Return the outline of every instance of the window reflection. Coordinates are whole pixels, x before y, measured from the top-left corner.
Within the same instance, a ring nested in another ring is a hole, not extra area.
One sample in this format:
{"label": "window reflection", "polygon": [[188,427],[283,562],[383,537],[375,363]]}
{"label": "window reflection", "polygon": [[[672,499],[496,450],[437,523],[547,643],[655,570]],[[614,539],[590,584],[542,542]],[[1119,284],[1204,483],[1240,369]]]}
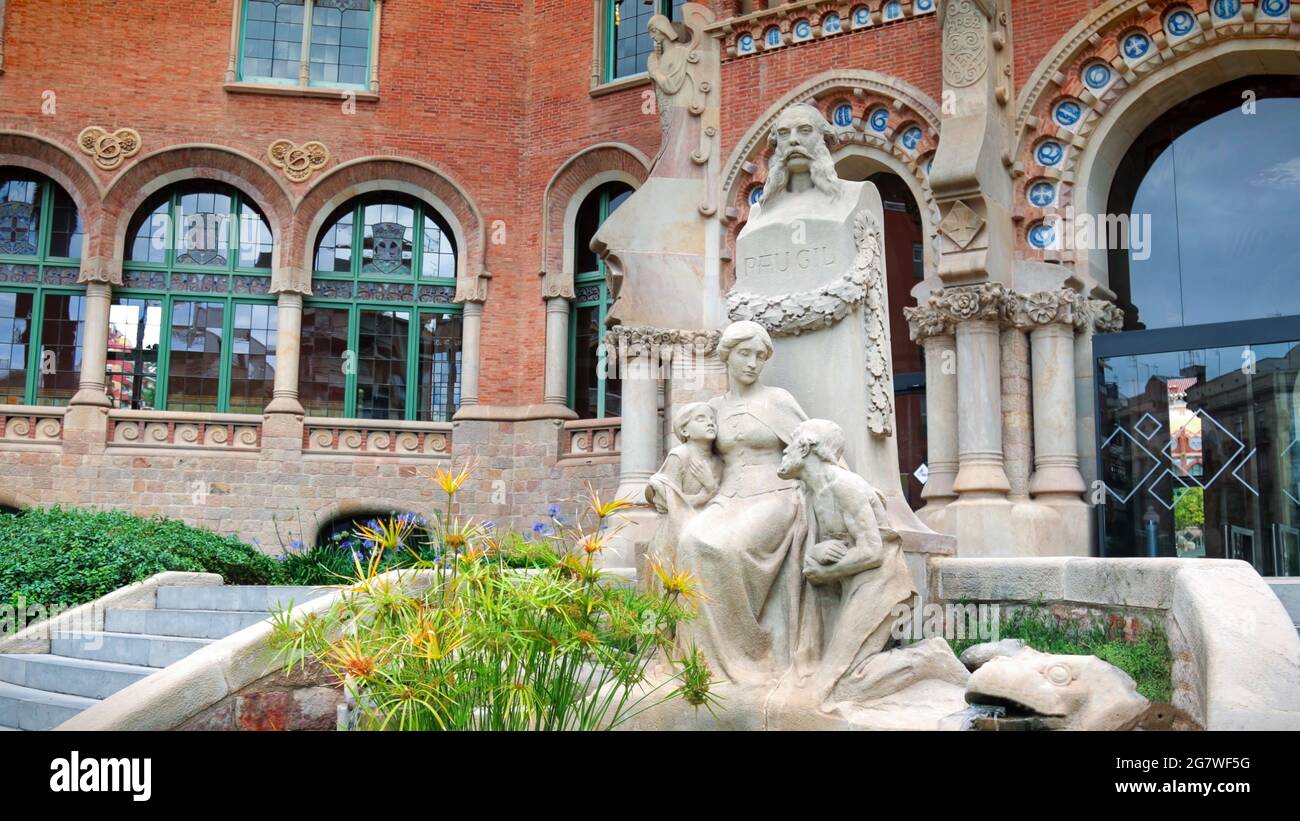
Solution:
{"label": "window reflection", "polygon": [[[1109,207],[1110,214],[1151,215],[1148,248],[1110,252],[1110,284],[1126,311],[1126,329],[1161,328],[1300,314],[1300,291],[1294,284],[1300,265],[1300,232],[1296,232],[1294,214],[1300,194],[1300,84],[1295,78],[1252,77],[1211,90],[1177,105],[1139,136],[1115,173]],[[1247,90],[1256,103],[1249,113],[1242,101]]]}
{"label": "window reflection", "polygon": [[1102,358],[1101,366],[1101,465],[1108,496],[1104,510],[1104,545],[1106,555],[1233,558],[1249,562],[1263,575],[1300,576],[1300,343],[1291,342]]}

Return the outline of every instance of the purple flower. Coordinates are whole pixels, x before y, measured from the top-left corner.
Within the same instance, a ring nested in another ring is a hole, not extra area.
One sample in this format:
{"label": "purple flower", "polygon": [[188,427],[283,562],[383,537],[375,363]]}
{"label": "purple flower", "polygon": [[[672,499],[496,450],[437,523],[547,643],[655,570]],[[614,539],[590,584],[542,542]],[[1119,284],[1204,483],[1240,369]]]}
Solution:
{"label": "purple flower", "polygon": [[560,514],[560,509],[558,505],[553,504],[549,506],[547,511],[549,516],[552,518],[557,518]]}
{"label": "purple flower", "polygon": [[290,550],[301,550],[304,548],[304,544],[300,539],[295,539],[290,542],[289,547]]}

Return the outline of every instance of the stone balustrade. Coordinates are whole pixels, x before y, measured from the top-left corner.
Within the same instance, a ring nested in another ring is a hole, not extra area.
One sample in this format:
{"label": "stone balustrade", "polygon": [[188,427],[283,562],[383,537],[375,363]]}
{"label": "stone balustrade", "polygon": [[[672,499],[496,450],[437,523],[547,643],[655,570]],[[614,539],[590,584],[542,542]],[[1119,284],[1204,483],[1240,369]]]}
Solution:
{"label": "stone balustrade", "polygon": [[622,442],[622,418],[612,418],[573,420],[565,422],[562,429],[559,454],[560,460],[586,460],[596,458],[613,461],[620,457]]}
{"label": "stone balustrade", "polygon": [[108,414],[106,443],[109,448],[142,448],[195,450],[207,452],[257,452],[261,446],[263,417],[259,415],[135,410],[110,410]]}
{"label": "stone balustrade", "polygon": [[59,445],[63,437],[63,420],[66,409],[59,407],[18,406],[6,406],[0,409],[0,441],[9,444]]}
{"label": "stone balustrade", "polygon": [[452,424],[440,422],[415,422],[380,420],[319,418],[307,417],[304,421],[303,436],[303,452],[310,455],[371,456],[431,459],[450,459],[452,452]]}

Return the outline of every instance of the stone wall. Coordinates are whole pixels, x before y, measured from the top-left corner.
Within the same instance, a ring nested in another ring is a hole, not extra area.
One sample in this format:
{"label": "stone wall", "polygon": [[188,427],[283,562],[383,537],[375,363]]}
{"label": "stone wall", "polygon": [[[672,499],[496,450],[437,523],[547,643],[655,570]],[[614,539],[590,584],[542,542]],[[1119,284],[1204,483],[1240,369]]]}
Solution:
{"label": "stone wall", "polygon": [[[142,515],[163,515],[256,543],[267,553],[278,554],[295,538],[311,544],[319,528],[337,516],[396,510],[426,514],[443,507],[445,497],[432,480],[436,470],[454,465],[459,469],[472,455],[480,465],[453,510],[456,516],[493,519],[499,526],[526,529],[545,516],[548,506],[583,497],[588,483],[608,498],[617,484],[617,455],[559,460],[562,423],[554,419],[514,423],[378,424],[352,420],[316,420],[279,414],[242,418],[246,428],[256,431],[254,446],[211,445],[186,445],[183,434],[199,425],[170,414],[168,437],[152,443],[107,441],[109,416],[103,409],[76,408],[66,413],[61,409],[30,409],[32,415],[6,414],[10,433],[19,429],[14,419],[39,419],[52,438],[17,439],[0,433],[0,502],[20,507],[57,504],[119,509]],[[419,448],[417,434],[427,444],[433,436],[447,437],[446,446],[430,444],[416,456],[399,455],[398,447]],[[152,420],[144,436],[166,429],[157,414],[146,414]],[[131,419],[130,412],[114,412],[114,416]]]}
{"label": "stone wall", "polygon": [[344,703],[344,692],[330,672],[315,663],[295,668],[294,673],[274,672],[209,706],[174,729],[186,731],[253,731],[332,730],[336,728],[338,707]]}

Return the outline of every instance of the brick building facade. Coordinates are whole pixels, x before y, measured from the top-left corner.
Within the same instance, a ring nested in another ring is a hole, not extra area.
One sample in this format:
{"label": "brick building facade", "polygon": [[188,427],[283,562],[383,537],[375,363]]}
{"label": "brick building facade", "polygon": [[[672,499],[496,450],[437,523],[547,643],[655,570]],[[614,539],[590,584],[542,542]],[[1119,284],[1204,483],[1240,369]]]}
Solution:
{"label": "brick building facade", "polygon": [[[583,205],[641,185],[664,135],[637,28],[655,11],[679,16],[681,3],[634,0],[175,0],[126,5],[95,0],[0,0],[0,165],[8,176],[77,209],[79,254],[60,255],[56,227],[33,228],[33,246],[0,248],[0,292],[14,293],[8,371],[0,373],[0,505],[89,504],[176,516],[267,545],[312,539],[333,519],[380,510],[426,510],[434,500],[433,468],[474,455],[481,465],[461,510],[523,529],[590,483],[609,494],[618,486],[621,437],[615,386],[581,377],[582,282],[603,288],[582,268]],[[811,101],[841,130],[835,156],[842,175],[875,180],[897,220],[889,272],[904,479],[915,507],[928,503],[932,527],[957,533],[985,509],[944,518],[942,508],[959,501],[1072,510],[1093,544],[1091,483],[1109,468],[1099,463],[1092,333],[1118,329],[1105,252],[1062,252],[1045,240],[1055,206],[1103,213],[1113,173],[1136,135],[1177,103],[1241,77],[1300,75],[1300,4],[1225,0],[820,0],[791,3],[709,0],[719,54],[718,188],[722,287],[730,286],[734,239],[764,178],[767,126],[790,102]],[[983,444],[957,440],[958,422],[937,419],[933,400],[944,354],[965,344],[951,317],[913,318],[913,342],[903,332],[905,306],[926,310],[928,293],[984,285],[1027,299],[1065,289],[1082,301],[1070,317],[1019,321],[999,307],[989,320],[1000,405]],[[260,216],[274,246],[245,260],[228,245],[219,276],[211,259],[166,252],[155,265],[136,252],[142,216],[159,207],[179,222],[191,215],[185,196],[217,194],[250,210],[229,216],[255,233]],[[1050,400],[1035,393],[1033,343],[1044,324],[1071,328],[1064,341],[1074,440],[1058,454],[1037,422]],[[153,350],[125,373],[103,349],[129,306],[162,314]],[[309,398],[298,377],[317,373],[326,317],[340,322],[340,375]],[[1004,477],[965,493],[957,473],[975,451]],[[1043,552],[1038,509],[1025,539],[1007,538],[1007,552]],[[206,306],[209,350],[196,344],[197,313],[179,335],[184,306]],[[71,311],[76,343],[53,345],[55,309]],[[454,251],[454,268],[432,272],[434,241]],[[604,417],[592,419],[574,385],[600,394]],[[242,327],[243,305],[266,308],[260,327]],[[320,250],[337,229],[351,250]],[[257,365],[262,387],[238,391]],[[346,369],[361,345],[362,375]],[[13,330],[27,304],[27,337]],[[119,375],[134,387],[116,396]]]}

